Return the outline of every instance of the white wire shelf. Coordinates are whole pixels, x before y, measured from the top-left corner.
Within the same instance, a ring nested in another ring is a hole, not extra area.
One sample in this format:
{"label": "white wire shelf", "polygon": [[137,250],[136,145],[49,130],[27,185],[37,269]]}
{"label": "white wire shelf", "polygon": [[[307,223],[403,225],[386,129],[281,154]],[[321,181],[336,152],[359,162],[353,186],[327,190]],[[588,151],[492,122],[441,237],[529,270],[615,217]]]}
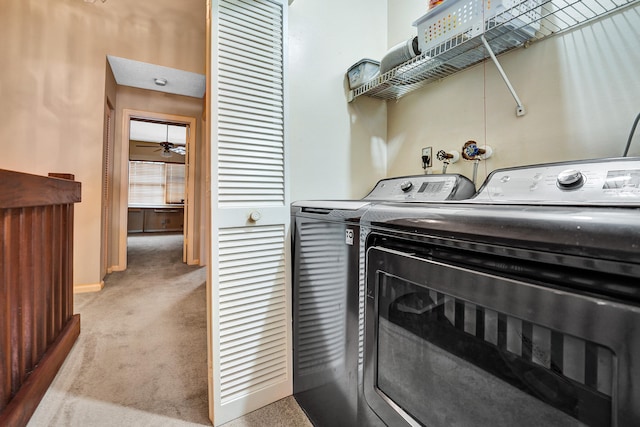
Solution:
{"label": "white wire shelf", "polygon": [[[360,96],[365,96],[383,99],[397,99],[428,84],[463,70],[489,58],[490,54],[482,41],[482,35],[496,55],[524,46],[536,41],[573,29],[609,14],[634,5],[640,5],[640,0],[540,0],[531,2],[523,2],[484,21],[484,33],[470,38],[466,33],[458,34],[414,58],[371,80],[349,92],[349,103]],[[540,18],[537,22],[539,28],[533,36],[520,19],[525,15],[531,16],[532,8]]]}

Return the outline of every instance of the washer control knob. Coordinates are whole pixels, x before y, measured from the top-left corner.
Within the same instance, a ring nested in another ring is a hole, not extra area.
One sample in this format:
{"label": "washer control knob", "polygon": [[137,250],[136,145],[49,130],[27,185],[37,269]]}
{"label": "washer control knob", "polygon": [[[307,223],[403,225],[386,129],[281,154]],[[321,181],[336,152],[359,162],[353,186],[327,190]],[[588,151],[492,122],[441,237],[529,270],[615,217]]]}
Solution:
{"label": "washer control knob", "polygon": [[573,189],[580,188],[584,183],[584,178],[583,174],[579,171],[574,169],[571,169],[560,172],[557,177],[557,183],[560,188],[565,189]]}
{"label": "washer control knob", "polygon": [[410,191],[413,187],[413,183],[410,181],[405,181],[400,184],[400,186],[401,190],[406,193],[406,192]]}

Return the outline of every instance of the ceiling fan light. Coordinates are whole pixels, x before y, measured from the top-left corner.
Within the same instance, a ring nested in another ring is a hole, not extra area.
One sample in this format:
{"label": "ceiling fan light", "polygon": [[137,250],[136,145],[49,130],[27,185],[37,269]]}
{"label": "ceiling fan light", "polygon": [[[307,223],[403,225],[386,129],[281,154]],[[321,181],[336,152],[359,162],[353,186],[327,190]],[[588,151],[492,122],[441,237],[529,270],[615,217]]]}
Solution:
{"label": "ceiling fan light", "polygon": [[172,152],[169,150],[163,150],[161,154],[161,156],[165,158],[169,158],[172,157]]}

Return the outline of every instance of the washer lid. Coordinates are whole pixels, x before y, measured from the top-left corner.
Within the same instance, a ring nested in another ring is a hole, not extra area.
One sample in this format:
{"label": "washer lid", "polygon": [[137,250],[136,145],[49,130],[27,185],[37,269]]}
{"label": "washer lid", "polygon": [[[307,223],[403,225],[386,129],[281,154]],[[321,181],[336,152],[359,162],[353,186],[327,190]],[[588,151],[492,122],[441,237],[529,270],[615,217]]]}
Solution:
{"label": "washer lid", "polygon": [[640,206],[640,158],[614,158],[546,164],[494,170],[489,176],[478,193],[470,202],[476,203],[495,204],[578,205],[632,206]]}
{"label": "washer lid", "polygon": [[293,202],[291,206],[297,208],[325,209],[330,210],[344,210],[355,211],[363,208],[369,205],[371,202],[360,200],[309,200],[307,201],[299,201]]}
{"label": "washer lid", "polygon": [[373,189],[364,199],[379,202],[385,201],[400,202],[436,202],[448,200],[463,200],[472,197],[475,193],[475,187],[471,181],[462,175],[456,174],[434,174],[430,175],[419,175],[391,178],[380,180]]}

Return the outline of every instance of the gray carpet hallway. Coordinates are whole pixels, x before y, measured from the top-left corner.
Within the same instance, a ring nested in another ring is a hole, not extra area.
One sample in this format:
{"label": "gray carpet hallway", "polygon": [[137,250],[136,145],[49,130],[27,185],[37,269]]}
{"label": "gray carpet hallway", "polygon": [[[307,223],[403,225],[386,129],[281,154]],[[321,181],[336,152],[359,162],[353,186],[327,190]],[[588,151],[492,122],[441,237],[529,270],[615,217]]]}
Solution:
{"label": "gray carpet hallway", "polygon": [[[27,427],[174,426],[209,426],[207,396],[206,277],[206,268],[190,266],[182,263],[182,234],[158,234],[154,235],[130,235],[128,239],[128,267],[126,271],[111,273],[105,280],[105,288],[100,292],[74,295],[74,310],[81,315],[81,332],[79,338],[29,423]],[[293,398],[289,397],[227,424],[224,427],[312,426]]]}

